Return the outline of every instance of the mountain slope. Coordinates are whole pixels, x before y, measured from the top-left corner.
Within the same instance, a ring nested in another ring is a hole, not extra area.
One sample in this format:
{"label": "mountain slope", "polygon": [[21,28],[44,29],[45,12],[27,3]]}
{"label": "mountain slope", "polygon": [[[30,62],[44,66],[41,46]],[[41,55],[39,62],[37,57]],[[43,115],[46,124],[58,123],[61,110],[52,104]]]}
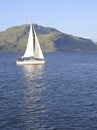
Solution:
{"label": "mountain slope", "polygon": [[[77,51],[86,52],[93,51],[97,51],[97,46],[92,40],[83,38],[77,37],[70,35],[65,34],[53,28],[46,27],[40,26],[36,24],[34,24],[35,29],[38,36],[41,47],[43,51],[49,51],[47,52],[56,51]],[[21,25],[23,26],[18,26],[10,28],[2,32],[0,32],[0,51],[23,51],[25,50],[28,38],[29,29],[29,25]]]}

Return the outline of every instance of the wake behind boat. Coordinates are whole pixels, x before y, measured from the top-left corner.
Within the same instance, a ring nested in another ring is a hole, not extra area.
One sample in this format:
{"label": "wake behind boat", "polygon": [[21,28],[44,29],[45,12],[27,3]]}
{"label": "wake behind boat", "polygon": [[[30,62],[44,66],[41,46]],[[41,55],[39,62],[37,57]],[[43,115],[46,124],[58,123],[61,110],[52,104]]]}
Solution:
{"label": "wake behind boat", "polygon": [[44,64],[45,62],[44,58],[40,45],[35,31],[34,26],[33,27],[31,23],[30,28],[28,40],[28,41],[27,45],[26,50],[23,56],[16,61],[17,64],[23,64],[21,65],[26,64]]}

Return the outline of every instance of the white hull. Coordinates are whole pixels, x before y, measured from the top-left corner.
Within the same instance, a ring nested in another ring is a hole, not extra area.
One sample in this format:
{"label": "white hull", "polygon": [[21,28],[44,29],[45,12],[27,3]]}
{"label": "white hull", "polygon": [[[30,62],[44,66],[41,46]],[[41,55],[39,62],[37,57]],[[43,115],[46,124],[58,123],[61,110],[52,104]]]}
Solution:
{"label": "white hull", "polygon": [[34,65],[37,64],[35,65],[43,64],[46,62],[43,60],[25,60],[21,61],[17,60],[16,63],[16,64],[21,65]]}

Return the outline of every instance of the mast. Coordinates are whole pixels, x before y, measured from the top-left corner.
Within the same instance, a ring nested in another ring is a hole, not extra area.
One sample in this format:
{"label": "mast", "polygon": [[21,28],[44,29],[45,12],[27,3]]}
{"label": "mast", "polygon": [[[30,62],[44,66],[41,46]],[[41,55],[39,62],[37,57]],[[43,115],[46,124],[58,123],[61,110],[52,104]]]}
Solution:
{"label": "mast", "polygon": [[34,31],[34,27],[32,25],[32,29],[33,41],[33,53],[35,53],[35,36]]}

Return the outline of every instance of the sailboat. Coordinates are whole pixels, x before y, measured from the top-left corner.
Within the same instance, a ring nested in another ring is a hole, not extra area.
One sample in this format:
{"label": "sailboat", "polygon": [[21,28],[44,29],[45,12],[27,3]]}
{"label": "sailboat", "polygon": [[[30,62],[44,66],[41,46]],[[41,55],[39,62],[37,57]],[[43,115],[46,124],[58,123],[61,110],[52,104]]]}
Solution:
{"label": "sailboat", "polygon": [[34,27],[31,23],[30,25],[30,28],[28,40],[26,50],[23,56],[16,61],[16,64],[19,64],[24,65],[22,64],[26,65],[25,64],[31,65],[29,64],[44,64],[45,62],[43,54],[38,40]]}

